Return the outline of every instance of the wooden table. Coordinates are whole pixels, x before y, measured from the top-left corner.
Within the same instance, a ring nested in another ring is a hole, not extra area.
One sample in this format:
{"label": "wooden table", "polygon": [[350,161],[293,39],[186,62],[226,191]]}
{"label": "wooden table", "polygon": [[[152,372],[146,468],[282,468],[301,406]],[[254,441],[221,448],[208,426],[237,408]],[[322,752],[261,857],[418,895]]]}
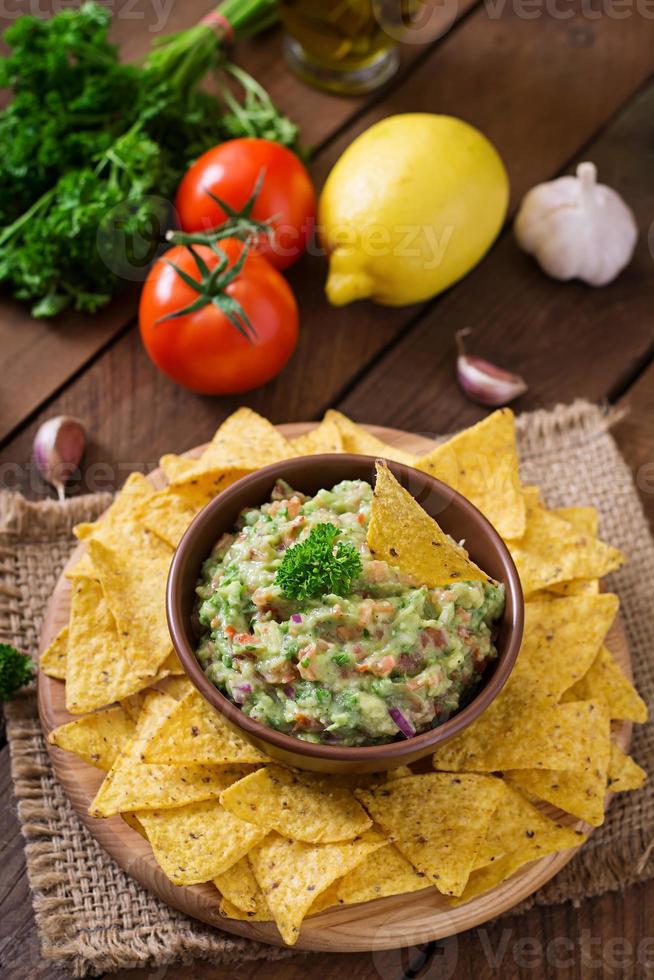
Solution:
{"label": "wooden table", "polygon": [[[49,493],[28,465],[35,427],[48,416],[71,412],[86,421],[91,438],[82,490],[118,487],[131,469],[150,470],[163,451],[181,450],[205,440],[238,404],[248,404],[276,422],[315,419],[332,405],[360,420],[435,434],[476,421],[484,412],[461,395],[454,378],[454,332],[465,325],[474,328],[475,351],[525,375],[530,389],[514,406],[518,412],[583,397],[629,410],[614,432],[634,471],[650,519],[654,521],[654,234],[654,138],[654,20],[637,3],[582,2],[489,4],[460,0],[452,28],[433,43],[404,47],[400,72],[386,89],[363,100],[331,97],[304,87],[283,68],[279,31],[239,47],[238,59],[264,83],[280,106],[301,124],[304,140],[315,148],[312,170],[318,188],[339,154],[359,132],[387,114],[414,110],[452,113],[478,125],[500,149],[512,179],[512,212],[529,186],[568,170],[581,159],[596,161],[602,180],[620,189],[636,212],[641,232],[636,258],[615,284],[600,290],[549,281],[517,248],[508,227],[487,258],[465,281],[426,306],[392,309],[361,303],[336,311],[324,299],[325,261],[307,256],[289,274],[301,308],[302,333],[296,354],[282,375],[264,388],[236,400],[199,397],[178,388],[156,371],[143,353],[134,320],[135,293],[126,294],[95,318],[66,314],[55,324],[35,323],[19,306],[3,303],[0,319],[0,483],[37,499]],[[430,977],[579,978],[648,976],[654,967],[654,882],[572,906],[538,909],[518,918],[508,918],[443,943],[372,955],[311,955],[276,964],[201,968],[203,980],[265,976],[267,980]],[[0,973],[9,980],[59,980],[69,973],[40,959],[8,771],[7,746],[0,753],[3,808],[0,812]],[[138,58],[158,28],[153,3],[140,0],[115,19],[114,33],[128,58]],[[168,32],[195,21],[212,6],[211,0],[176,0],[164,28]],[[199,969],[171,967],[155,976],[191,980]],[[147,980],[152,970],[120,972],[120,980]]]}

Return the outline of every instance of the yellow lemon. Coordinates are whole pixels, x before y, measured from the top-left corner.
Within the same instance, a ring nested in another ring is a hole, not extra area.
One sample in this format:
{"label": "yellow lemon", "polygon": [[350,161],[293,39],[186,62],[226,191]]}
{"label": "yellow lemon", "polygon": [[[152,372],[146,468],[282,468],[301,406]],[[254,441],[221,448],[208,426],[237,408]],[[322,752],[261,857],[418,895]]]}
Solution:
{"label": "yellow lemon", "polygon": [[330,263],[326,290],[329,301],[337,306],[368,297],[384,305],[398,306],[426,300],[453,284],[471,270],[486,253],[502,227],[508,205],[509,185],[506,171],[498,153],[482,133],[460,119],[443,115],[417,113],[392,116],[374,125],[354,140],[332,169],[323,188],[319,209],[319,226]]}

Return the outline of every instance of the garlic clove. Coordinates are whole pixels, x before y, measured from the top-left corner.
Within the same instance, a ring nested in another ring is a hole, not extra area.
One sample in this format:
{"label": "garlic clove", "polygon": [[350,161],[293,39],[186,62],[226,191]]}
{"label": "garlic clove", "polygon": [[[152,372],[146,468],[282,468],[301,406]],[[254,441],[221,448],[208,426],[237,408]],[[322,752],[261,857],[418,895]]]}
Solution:
{"label": "garlic clove", "polygon": [[79,420],[70,416],[58,416],[45,421],[37,431],[33,445],[33,456],[36,467],[46,481],[56,489],[60,501],[65,500],[65,486],[74,474],[85,450],[86,442],[85,429]]}
{"label": "garlic clove", "polygon": [[473,332],[467,328],[457,332],[456,341],[458,350],[457,363],[457,380],[464,393],[474,401],[485,406],[494,407],[505,405],[527,391],[527,385],[523,378],[495,365],[484,359],[469,355],[465,351],[464,338]]}

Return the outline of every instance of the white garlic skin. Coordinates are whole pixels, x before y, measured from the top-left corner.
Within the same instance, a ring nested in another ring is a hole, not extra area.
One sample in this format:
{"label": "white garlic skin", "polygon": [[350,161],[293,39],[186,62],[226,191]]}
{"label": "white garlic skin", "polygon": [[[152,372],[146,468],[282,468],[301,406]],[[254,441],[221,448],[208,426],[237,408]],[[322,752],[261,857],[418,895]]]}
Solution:
{"label": "white garlic skin", "polygon": [[597,171],[594,163],[584,162],[577,167],[577,176],[567,176],[535,186],[524,197],[514,224],[514,230],[519,244],[523,250],[534,256],[544,271],[555,279],[566,281],[575,278],[593,286],[603,286],[615,279],[631,260],[638,236],[637,225],[633,213],[618,193],[607,186],[596,183]]}
{"label": "white garlic skin", "polygon": [[58,416],[47,420],[38,428],[33,445],[33,456],[36,467],[46,481],[56,489],[60,502],[65,500],[65,485],[71,478],[84,453],[86,442],[85,429],[79,420],[70,416]]}

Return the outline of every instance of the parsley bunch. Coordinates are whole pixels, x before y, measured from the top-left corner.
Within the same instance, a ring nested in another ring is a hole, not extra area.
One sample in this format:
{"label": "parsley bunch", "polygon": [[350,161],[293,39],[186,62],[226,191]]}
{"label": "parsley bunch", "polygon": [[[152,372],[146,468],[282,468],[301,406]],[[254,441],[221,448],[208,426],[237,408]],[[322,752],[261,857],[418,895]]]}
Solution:
{"label": "parsley bunch", "polygon": [[[0,117],[0,281],[16,298],[30,302],[33,316],[50,317],[69,306],[91,313],[106,303],[126,279],[140,280],[162,245],[170,219],[170,202],[182,175],[195,158],[224,138],[275,133],[289,146],[296,140],[297,128],[278,112],[247,74],[239,78],[246,91],[240,116],[231,97],[226,112],[221,101],[199,87],[209,69],[220,63],[220,50],[214,34],[211,48],[192,45],[197,28],[179,34],[175,42],[164,45],[141,67],[121,63],[116,47],[106,40],[111,17],[107,9],[91,1],[77,10],[65,10],[46,21],[28,15],[18,18],[3,35],[12,51],[0,61],[0,88],[12,89],[13,99]],[[245,22],[259,11],[270,17],[270,0],[230,0],[230,8],[242,9]],[[252,28],[264,22],[254,18]]]}
{"label": "parsley bunch", "polygon": [[2,643],[0,647],[0,701],[10,700],[20,688],[31,681],[33,676],[33,666],[30,657],[17,651],[12,645]]}
{"label": "parsley bunch", "polygon": [[332,523],[322,523],[314,527],[306,539],[287,550],[274,580],[287,598],[300,600],[327,594],[346,595],[349,591],[352,583],[363,569],[359,554],[350,543],[335,542],[341,531]]}

